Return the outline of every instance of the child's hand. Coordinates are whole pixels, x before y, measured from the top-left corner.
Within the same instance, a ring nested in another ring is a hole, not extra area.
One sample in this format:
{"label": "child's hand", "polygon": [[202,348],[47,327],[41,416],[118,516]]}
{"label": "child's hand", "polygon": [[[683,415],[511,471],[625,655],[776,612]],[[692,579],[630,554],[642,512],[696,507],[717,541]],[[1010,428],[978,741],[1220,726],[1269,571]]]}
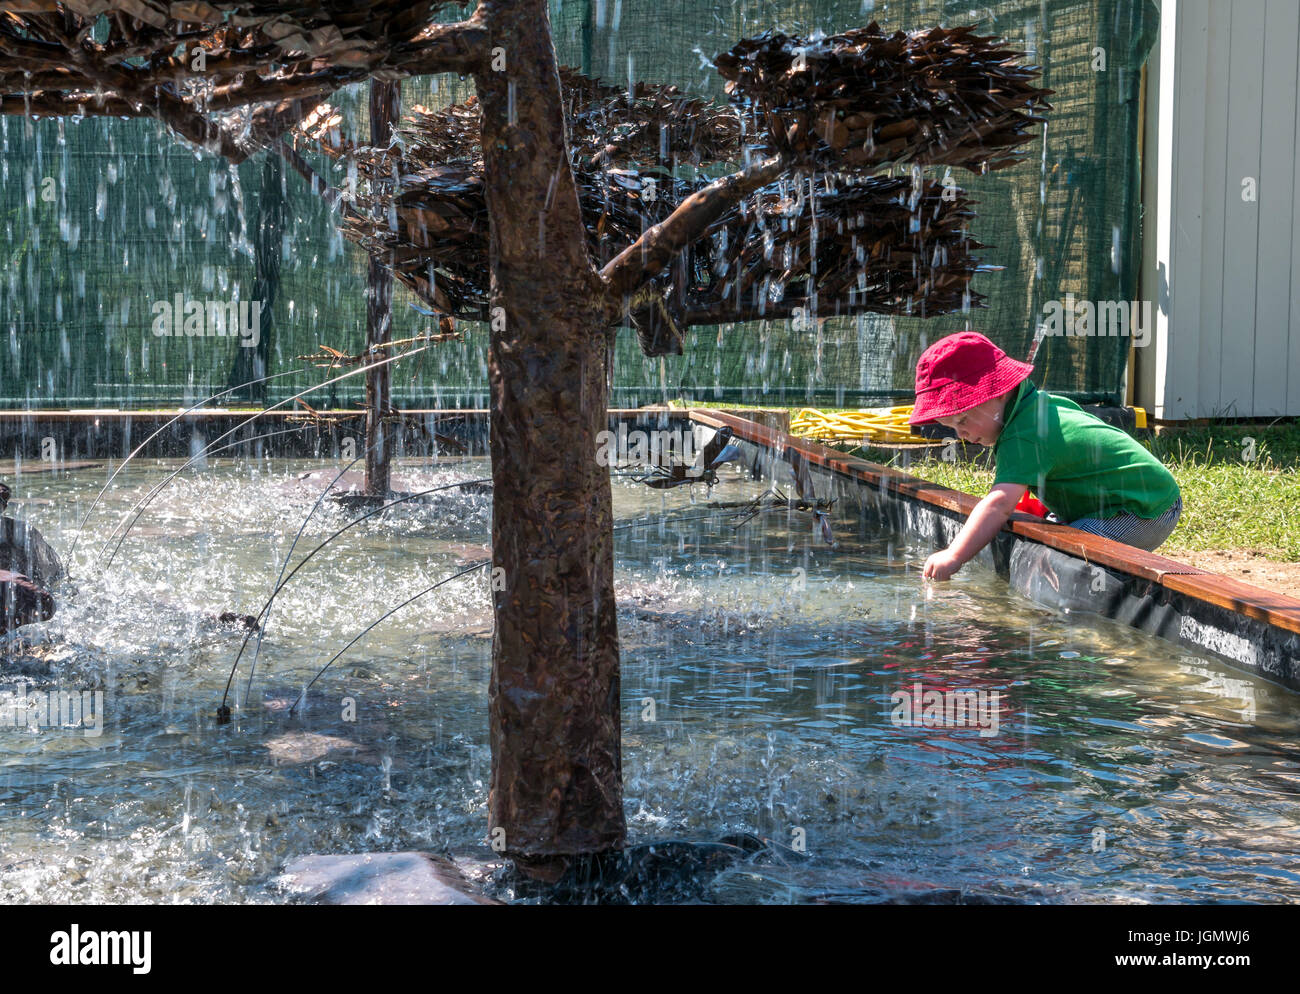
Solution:
{"label": "child's hand", "polygon": [[963,564],[948,548],[932,554],[927,558],[923,571],[923,578],[939,581],[946,581],[960,569]]}
{"label": "child's hand", "polygon": [[923,569],[923,578],[940,581],[947,580],[987,545],[1006,522],[1017,503],[1027,490],[1024,484],[995,484],[984,498],[980,500],[956,538],[948,548],[933,554],[928,558]]}

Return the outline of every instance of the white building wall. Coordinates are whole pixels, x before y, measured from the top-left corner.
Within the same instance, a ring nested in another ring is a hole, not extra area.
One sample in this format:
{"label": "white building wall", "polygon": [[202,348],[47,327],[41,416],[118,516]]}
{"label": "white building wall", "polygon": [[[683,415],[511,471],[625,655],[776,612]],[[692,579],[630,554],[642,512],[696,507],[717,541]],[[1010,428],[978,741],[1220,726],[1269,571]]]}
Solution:
{"label": "white building wall", "polygon": [[1300,6],[1295,0],[1163,0],[1160,36],[1148,66],[1143,178],[1144,219],[1143,298],[1154,300],[1158,326],[1151,345],[1135,353],[1135,402],[1163,418],[1300,416],[1300,161],[1296,157],[1300,118]]}

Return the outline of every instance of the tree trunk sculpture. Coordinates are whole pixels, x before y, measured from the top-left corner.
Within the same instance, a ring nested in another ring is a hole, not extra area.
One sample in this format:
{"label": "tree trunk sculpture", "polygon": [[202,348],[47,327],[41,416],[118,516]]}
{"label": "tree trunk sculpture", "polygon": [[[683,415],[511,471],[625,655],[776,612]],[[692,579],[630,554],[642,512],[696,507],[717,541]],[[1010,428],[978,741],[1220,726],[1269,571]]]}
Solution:
{"label": "tree trunk sculpture", "polygon": [[[923,179],[924,164],[988,172],[1014,163],[1049,94],[1029,82],[1038,72],[967,26],[885,35],[877,25],[810,41],[773,33],[740,43],[715,61],[739,110],[731,116],[666,88],[638,85],[627,96],[557,67],[546,0],[481,0],[472,17],[458,24],[429,24],[438,2],[382,0],[367,6],[136,1],[107,15],[106,38],[84,4],[24,0],[0,22],[0,113],[152,115],[188,139],[236,161],[275,144],[299,173],[308,167],[280,138],[295,129],[331,150],[323,99],[349,81],[445,71],[474,76],[478,102],[420,118],[434,158],[403,170],[399,154],[369,149],[372,210],[344,210],[344,231],[443,315],[487,321],[490,341],[494,641],[489,710],[493,759],[488,835],[538,872],[567,857],[616,849],[623,845],[619,661],[613,578],[611,483],[596,459],[596,434],[606,427],[608,363],[614,328],[631,323],[648,354],[682,351],[682,329],[692,323],[869,311],[931,314],[977,305],[967,202],[953,182]],[[684,181],[674,166],[727,163],[729,175]],[[176,53],[180,44],[211,54],[201,74]],[[377,434],[388,407],[378,380],[369,405]],[[872,174],[900,163],[914,166],[912,179]],[[380,180],[397,166],[404,183],[387,191]],[[837,177],[843,189],[816,192],[825,177]],[[377,461],[371,483],[388,489]]]}

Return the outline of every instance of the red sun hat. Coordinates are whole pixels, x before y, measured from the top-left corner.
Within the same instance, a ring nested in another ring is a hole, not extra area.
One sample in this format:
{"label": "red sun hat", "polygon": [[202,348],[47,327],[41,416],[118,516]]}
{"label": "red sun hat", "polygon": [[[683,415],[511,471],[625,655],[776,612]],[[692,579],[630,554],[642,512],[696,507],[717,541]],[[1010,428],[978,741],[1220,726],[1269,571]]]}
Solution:
{"label": "red sun hat", "polygon": [[1010,391],[1033,374],[1033,365],[1010,358],[988,338],[978,333],[967,331],[947,336],[926,349],[917,361],[914,409],[908,421],[915,425],[959,414]]}

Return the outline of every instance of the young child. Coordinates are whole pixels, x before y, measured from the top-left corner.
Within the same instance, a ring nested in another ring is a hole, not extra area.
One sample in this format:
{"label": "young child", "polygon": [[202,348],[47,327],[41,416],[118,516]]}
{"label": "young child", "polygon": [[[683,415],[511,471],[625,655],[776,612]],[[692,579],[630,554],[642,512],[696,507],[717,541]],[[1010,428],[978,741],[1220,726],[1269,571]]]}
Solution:
{"label": "young child", "polygon": [[1158,547],[1174,529],[1181,512],[1181,495],[1175,479],[1159,460],[1125,432],[1085,412],[1071,400],[1038,390],[1029,380],[1033,366],[1010,358],[984,335],[964,331],[941,339],[923,352],[916,366],[916,399],[910,423],[937,422],[955,430],[961,439],[993,448],[996,470],[991,492],[979,502],[951,546],[928,557],[922,576],[945,581],[995,537],[1030,487],[1056,519],[1073,527],[1150,551]]}

